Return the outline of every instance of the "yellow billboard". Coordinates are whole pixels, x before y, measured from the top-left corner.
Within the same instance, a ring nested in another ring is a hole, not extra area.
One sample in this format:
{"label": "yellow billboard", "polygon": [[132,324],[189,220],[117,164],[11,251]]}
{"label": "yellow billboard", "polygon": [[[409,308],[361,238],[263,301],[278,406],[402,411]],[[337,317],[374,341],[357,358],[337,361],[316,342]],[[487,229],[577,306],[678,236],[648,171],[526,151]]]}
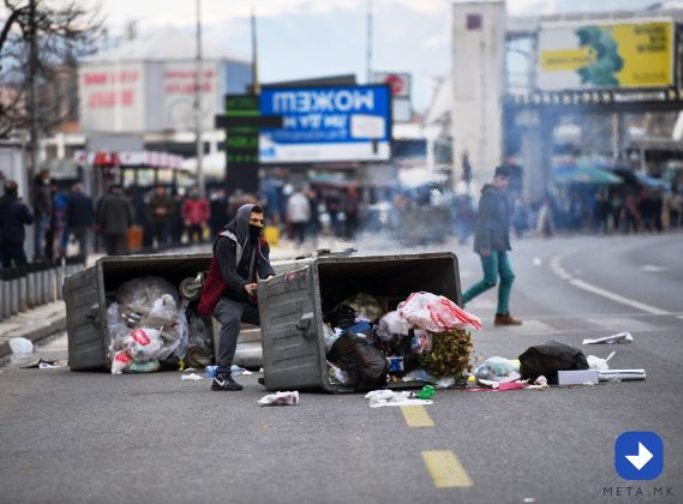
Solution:
{"label": "yellow billboard", "polygon": [[555,91],[566,89],[626,89],[667,87],[673,85],[673,23],[669,20],[650,20],[645,21],[622,23],[586,23],[571,25],[546,24],[542,26],[539,34],[537,86],[540,90]]}

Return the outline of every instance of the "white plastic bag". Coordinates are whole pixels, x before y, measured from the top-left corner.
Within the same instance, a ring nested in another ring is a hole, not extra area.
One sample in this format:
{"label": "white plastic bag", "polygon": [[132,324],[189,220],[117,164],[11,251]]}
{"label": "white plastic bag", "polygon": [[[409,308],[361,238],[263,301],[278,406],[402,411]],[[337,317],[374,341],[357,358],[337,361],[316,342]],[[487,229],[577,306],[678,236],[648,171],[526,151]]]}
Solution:
{"label": "white plastic bag", "polygon": [[298,391],[287,391],[281,392],[279,391],[274,394],[270,394],[265,396],[258,400],[258,404],[265,406],[295,405],[299,404],[299,395]]}
{"label": "white plastic bag", "polygon": [[408,321],[414,326],[436,333],[446,332],[455,328],[461,328],[470,327],[474,329],[481,329],[481,322],[479,318],[462,309],[446,297],[424,292],[417,292],[411,294],[405,301],[399,304],[398,311],[402,318]]}
{"label": "white plastic bag", "polygon": [[11,339],[10,339],[9,343],[12,353],[16,358],[21,359],[27,357],[34,352],[34,346],[32,342],[28,339],[23,337],[16,337]]}
{"label": "white plastic bag", "polygon": [[163,350],[163,343],[160,337],[160,331],[149,328],[139,328],[130,332],[127,344],[127,354],[136,361],[147,361],[159,358]]}
{"label": "white plastic bag", "polygon": [[132,357],[124,350],[116,352],[112,361],[111,370],[112,375],[121,374],[133,363]]}
{"label": "white plastic bag", "polygon": [[377,333],[380,339],[384,341],[391,341],[395,335],[404,336],[408,335],[411,328],[410,322],[401,316],[401,314],[397,311],[392,311],[383,316],[380,320],[378,326]]}

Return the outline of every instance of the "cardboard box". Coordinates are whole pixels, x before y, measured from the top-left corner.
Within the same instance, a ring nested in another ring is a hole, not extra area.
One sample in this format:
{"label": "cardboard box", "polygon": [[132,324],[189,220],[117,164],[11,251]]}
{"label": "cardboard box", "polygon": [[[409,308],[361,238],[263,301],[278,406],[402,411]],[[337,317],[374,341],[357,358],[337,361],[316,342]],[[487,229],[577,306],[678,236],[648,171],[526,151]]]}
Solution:
{"label": "cardboard box", "polygon": [[584,370],[558,371],[558,385],[580,385],[589,382],[596,384],[599,384],[599,375],[597,370],[587,369]]}

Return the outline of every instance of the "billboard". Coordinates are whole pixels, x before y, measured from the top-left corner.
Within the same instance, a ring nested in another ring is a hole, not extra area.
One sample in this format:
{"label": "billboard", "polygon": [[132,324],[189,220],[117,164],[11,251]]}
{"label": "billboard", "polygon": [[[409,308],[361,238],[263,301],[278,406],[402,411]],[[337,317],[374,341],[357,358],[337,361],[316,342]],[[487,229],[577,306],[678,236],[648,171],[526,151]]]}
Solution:
{"label": "billboard", "polygon": [[544,91],[602,89],[633,89],[669,87],[673,85],[673,58],[674,50],[673,25],[671,21],[658,19],[623,22],[585,22],[569,24],[547,23],[542,25],[539,33],[537,87]]}
{"label": "billboard", "polygon": [[371,78],[372,83],[388,84],[391,88],[393,98],[392,101],[392,118],[394,123],[399,122],[409,122],[412,118],[411,95],[411,77],[410,73],[373,72]]}
{"label": "billboard", "polygon": [[370,85],[360,86],[305,87],[291,88],[287,87],[262,89],[260,97],[260,116],[283,116],[283,127],[278,129],[262,128],[259,137],[259,152],[260,162],[265,164],[349,161],[385,161],[390,159],[391,125],[391,91],[388,85]]}

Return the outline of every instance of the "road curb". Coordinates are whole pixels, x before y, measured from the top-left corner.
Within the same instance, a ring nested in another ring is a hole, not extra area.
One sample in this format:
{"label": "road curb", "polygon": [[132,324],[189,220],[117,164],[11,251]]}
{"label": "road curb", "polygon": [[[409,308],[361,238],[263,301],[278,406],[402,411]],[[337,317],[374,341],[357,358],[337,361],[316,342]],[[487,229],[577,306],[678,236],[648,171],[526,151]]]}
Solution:
{"label": "road curb", "polygon": [[9,344],[9,340],[16,337],[23,337],[30,340],[35,344],[59,332],[66,330],[66,314],[52,317],[31,327],[27,330],[22,328],[12,331],[5,335],[0,343],[0,360],[5,358],[11,355],[11,349]]}

